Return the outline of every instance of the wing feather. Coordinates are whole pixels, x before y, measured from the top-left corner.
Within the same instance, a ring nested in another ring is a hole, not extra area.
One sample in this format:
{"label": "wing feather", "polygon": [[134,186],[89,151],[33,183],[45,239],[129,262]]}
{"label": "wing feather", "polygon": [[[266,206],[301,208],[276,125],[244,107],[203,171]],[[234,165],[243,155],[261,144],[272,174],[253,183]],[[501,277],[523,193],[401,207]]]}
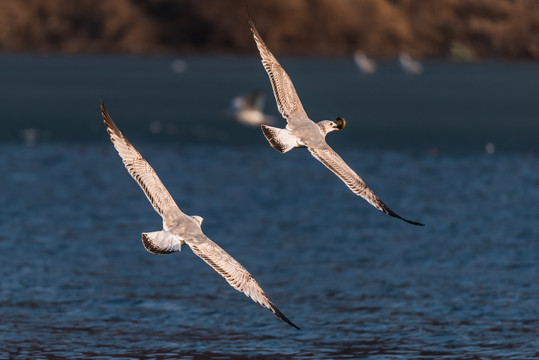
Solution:
{"label": "wing feather", "polygon": [[250,18],[249,20],[250,27],[259,52],[262,59],[262,63],[269,77],[276,100],[278,109],[282,115],[290,124],[301,119],[309,119],[303,107],[290,78],[277,60],[266,46]]}
{"label": "wing feather", "polygon": [[101,100],[101,110],[103,119],[112,142],[114,146],[121,158],[128,172],[143,190],[156,212],[162,216],[171,211],[180,211],[177,205],[151,166],[131,144],[123,135],[111,118]]}
{"label": "wing feather", "polygon": [[273,312],[276,316],[295,328],[300,329],[296,325],[291,322],[271,301],[249,272],[238,262],[224,250],[205,236],[204,239],[185,240],[195,254],[201,258],[223,277],[234,289],[243,293],[257,303]]}
{"label": "wing feather", "polygon": [[367,185],[345,162],[329,145],[327,147],[321,148],[308,148],[314,158],[318,160],[339,177],[356,195],[360,196],[373,206],[384,213],[415,225],[423,225],[423,224],[409,220],[403,218],[390,209],[387,205],[382,202],[378,197]]}

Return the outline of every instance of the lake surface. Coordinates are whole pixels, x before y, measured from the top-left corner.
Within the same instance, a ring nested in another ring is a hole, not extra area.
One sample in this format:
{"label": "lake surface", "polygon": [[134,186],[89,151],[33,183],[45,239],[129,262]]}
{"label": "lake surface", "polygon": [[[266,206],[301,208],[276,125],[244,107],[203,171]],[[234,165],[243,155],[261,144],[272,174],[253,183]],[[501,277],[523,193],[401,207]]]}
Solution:
{"label": "lake surface", "polygon": [[[332,173],[301,149],[283,155],[270,148],[259,129],[243,128],[225,116],[231,96],[259,87],[268,93],[266,111],[276,114],[265,75],[257,58],[187,58],[187,72],[175,73],[170,70],[172,58],[0,57],[0,106],[3,110],[0,151],[0,359],[210,359],[518,359],[539,358],[539,160],[537,156],[539,72],[538,64],[477,63],[467,64],[428,62],[423,77],[407,77],[391,62],[382,63],[380,72],[370,77],[359,75],[348,59],[283,59],[312,118],[344,117],[349,121],[343,132],[329,134],[328,141],[391,208],[404,217],[428,224],[419,228],[382,214],[353,193]],[[97,106],[101,95],[117,125],[154,167],[184,213],[204,216],[203,231],[247,268],[282,312],[304,330],[295,330],[235,290],[186,247],[171,256],[155,256],[144,250],[139,233],[162,229],[160,219],[125,169],[108,139]],[[496,146],[492,156],[484,151],[488,141]]]}
{"label": "lake surface", "polygon": [[[2,110],[0,141],[10,141],[20,138],[25,129],[34,129],[39,139],[47,141],[103,141],[105,137],[102,130],[98,105],[102,96],[111,114],[134,139],[157,143],[168,142],[176,144],[221,144],[229,146],[246,145],[266,146],[265,141],[258,129],[246,128],[226,117],[233,96],[261,89],[266,95],[266,112],[279,118],[279,125],[284,124],[277,111],[268,78],[257,57],[184,57],[186,69],[183,73],[173,72],[174,58],[0,56],[0,103]],[[539,62],[515,63],[493,62],[457,63],[437,61],[424,62],[425,73],[420,76],[405,75],[394,60],[380,62],[378,72],[370,76],[361,75],[350,58],[322,59],[284,58],[281,62],[290,75],[307,112],[313,120],[332,119],[341,116],[347,120],[346,131],[330,135],[331,143],[351,147],[403,150],[426,150],[435,148],[443,153],[483,152],[487,143],[493,143],[499,151],[539,152],[539,105]]]}

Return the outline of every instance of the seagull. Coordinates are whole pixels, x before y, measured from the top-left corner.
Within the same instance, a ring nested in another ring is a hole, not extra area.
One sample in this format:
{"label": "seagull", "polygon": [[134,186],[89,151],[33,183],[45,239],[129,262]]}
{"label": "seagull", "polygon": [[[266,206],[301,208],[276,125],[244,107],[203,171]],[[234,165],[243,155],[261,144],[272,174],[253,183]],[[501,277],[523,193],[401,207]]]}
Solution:
{"label": "seagull", "polygon": [[418,75],[422,73],[423,69],[422,65],[419,61],[415,60],[413,60],[409,54],[405,53],[401,53],[399,56],[399,61],[402,68],[406,74],[414,75]]}
{"label": "seagull", "polygon": [[363,51],[359,50],[357,50],[354,54],[354,60],[356,64],[363,74],[370,74],[375,72],[376,70],[376,64],[373,60],[368,58]]}
{"label": "seagull", "polygon": [[249,18],[250,28],[262,59],[262,63],[269,77],[277,103],[278,110],[287,121],[287,125],[285,129],[262,125],[262,131],[272,147],[281,153],[285,153],[294,148],[306,147],[314,158],[318,160],[340,178],[356,195],[360,196],[373,206],[384,213],[402,220],[414,225],[424,225],[420,223],[402,218],[381,201],[378,197],[366,184],[325,141],[326,135],[330,132],[344,129],[346,122],[342,117],[337,117],[335,121],[325,120],[315,123],[307,115],[296,92],[293,84],[290,78],[267,47],[255,27],[253,21]]}
{"label": "seagull", "polygon": [[142,242],[147,251],[157,255],[170,254],[181,250],[181,246],[187,244],[193,252],[208,264],[224,278],[235,289],[243,293],[257,303],[269,310],[292,327],[300,329],[278,310],[249,272],[238,262],[203,233],[201,229],[202,217],[198,216],[189,216],[181,211],[151,166],[123,135],[111,118],[101,99],[101,111],[107,131],[115,148],[120,156],[128,172],[143,190],[155,210],[163,218],[163,230],[146,233],[142,233]]}
{"label": "seagull", "polygon": [[265,100],[264,95],[260,90],[256,90],[246,95],[240,95],[234,98],[233,98],[231,106],[232,114],[236,119],[239,122],[245,125],[252,126],[258,126],[262,124],[274,124],[274,116],[267,115],[262,112]]}

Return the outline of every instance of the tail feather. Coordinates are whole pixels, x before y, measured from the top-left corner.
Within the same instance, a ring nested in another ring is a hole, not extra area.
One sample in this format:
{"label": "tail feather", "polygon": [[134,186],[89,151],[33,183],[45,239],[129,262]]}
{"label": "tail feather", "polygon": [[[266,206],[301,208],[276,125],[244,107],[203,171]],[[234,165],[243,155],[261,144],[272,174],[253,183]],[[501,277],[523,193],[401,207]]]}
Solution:
{"label": "tail feather", "polygon": [[154,254],[159,255],[169,254],[174,252],[181,251],[181,239],[177,236],[170,233],[164,230],[147,233],[142,233],[142,241],[144,246],[146,250]]}
{"label": "tail feather", "polygon": [[292,148],[299,147],[296,137],[291,134],[288,130],[265,125],[261,125],[262,130],[264,135],[272,147],[278,151],[284,153],[292,149]]}

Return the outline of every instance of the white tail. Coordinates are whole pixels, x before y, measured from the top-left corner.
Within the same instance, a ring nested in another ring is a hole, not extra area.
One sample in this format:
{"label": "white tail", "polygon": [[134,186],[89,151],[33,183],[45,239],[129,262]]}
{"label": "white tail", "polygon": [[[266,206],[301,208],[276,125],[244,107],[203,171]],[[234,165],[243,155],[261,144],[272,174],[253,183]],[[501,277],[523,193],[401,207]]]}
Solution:
{"label": "white tail", "polygon": [[147,251],[157,255],[169,254],[175,252],[181,251],[181,244],[182,246],[181,238],[166,231],[162,230],[148,233],[142,233],[142,240],[143,244]]}
{"label": "white tail", "polygon": [[296,137],[291,134],[288,130],[269,126],[265,125],[261,125],[262,130],[264,135],[267,139],[271,146],[279,152],[284,153],[292,149],[292,148],[299,147]]}

